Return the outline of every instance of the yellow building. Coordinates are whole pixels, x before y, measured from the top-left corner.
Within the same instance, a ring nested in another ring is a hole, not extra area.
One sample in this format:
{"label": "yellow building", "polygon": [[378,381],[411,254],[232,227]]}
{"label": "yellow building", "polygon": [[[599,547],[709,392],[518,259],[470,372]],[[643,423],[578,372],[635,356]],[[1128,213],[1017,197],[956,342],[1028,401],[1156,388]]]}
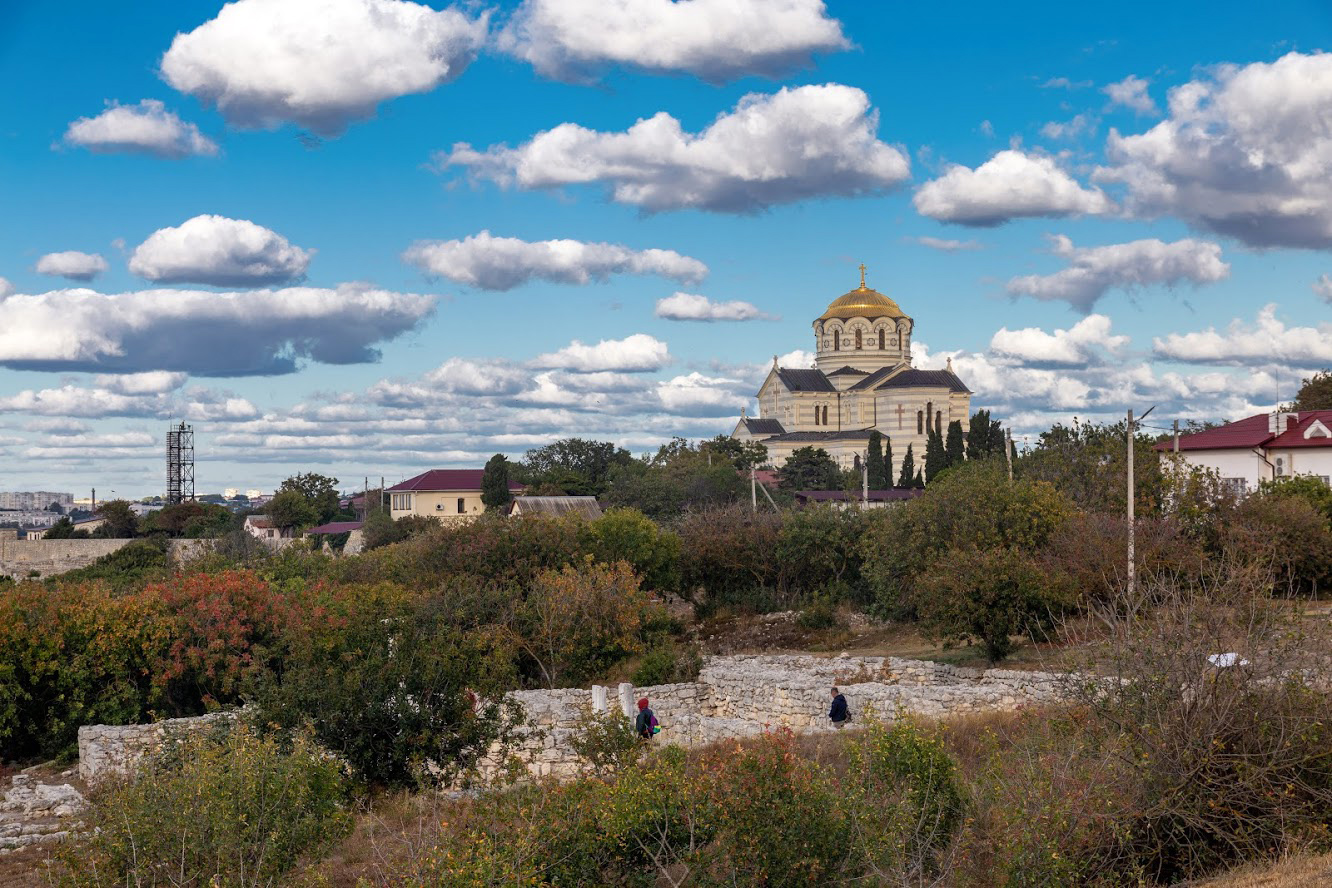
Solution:
{"label": "yellow building", "polygon": [[[431,470],[407,480],[388,489],[390,514],[394,520],[410,516],[430,517],[445,522],[472,519],[486,510],[481,498],[481,483],[484,471],[480,469],[459,469],[455,470]],[[509,481],[510,491],[516,494],[522,490],[522,485]]]}
{"label": "yellow building", "polygon": [[860,286],[834,300],[813,323],[816,357],[814,368],[781,368],[776,360],[757,394],[758,417],[742,414],[732,437],[766,444],[773,465],[780,466],[795,449],[810,446],[824,449],[845,469],[866,452],[871,431],[878,430],[891,444],[895,482],[909,444],[917,467],[923,466],[928,431],[935,428],[945,435],[950,422],[961,421],[965,432],[970,414],[970,391],[953,371],[950,359],[946,370],[923,371],[912,366],[911,339],[915,324],[894,300],[866,286],[862,264]]}

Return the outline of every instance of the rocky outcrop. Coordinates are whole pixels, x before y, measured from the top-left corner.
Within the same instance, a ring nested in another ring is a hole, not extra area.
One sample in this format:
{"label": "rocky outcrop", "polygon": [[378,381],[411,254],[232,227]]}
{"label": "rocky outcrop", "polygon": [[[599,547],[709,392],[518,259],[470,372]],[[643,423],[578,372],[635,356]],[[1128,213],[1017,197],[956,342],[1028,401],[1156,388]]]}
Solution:
{"label": "rocky outcrop", "polygon": [[0,800],[0,854],[34,845],[58,843],[78,833],[83,824],[77,819],[86,806],[83,795],[72,785],[65,783],[46,783],[27,773],[13,776],[11,786]]}

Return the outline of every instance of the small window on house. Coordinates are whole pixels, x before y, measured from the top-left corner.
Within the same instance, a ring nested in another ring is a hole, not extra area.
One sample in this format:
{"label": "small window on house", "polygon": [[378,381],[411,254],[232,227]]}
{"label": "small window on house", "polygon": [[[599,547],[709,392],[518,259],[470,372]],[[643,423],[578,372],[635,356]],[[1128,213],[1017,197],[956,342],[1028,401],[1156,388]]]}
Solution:
{"label": "small window on house", "polygon": [[838,331],[834,331],[833,336],[833,350],[836,351],[840,350],[840,334]]}
{"label": "small window on house", "polygon": [[1326,486],[1332,486],[1332,477],[1325,475],[1320,476],[1315,476]]}
{"label": "small window on house", "polygon": [[1247,480],[1241,477],[1222,478],[1221,481],[1222,487],[1229,493],[1234,496],[1243,496],[1247,490]]}
{"label": "small window on house", "polygon": [[460,497],[461,498],[457,498],[457,512],[462,515],[465,511],[465,499]]}
{"label": "small window on house", "polygon": [[862,331],[859,327],[855,331],[855,348],[860,351],[863,348]]}
{"label": "small window on house", "polygon": [[885,330],[881,328],[878,332],[878,347],[881,351],[885,349],[886,335]]}

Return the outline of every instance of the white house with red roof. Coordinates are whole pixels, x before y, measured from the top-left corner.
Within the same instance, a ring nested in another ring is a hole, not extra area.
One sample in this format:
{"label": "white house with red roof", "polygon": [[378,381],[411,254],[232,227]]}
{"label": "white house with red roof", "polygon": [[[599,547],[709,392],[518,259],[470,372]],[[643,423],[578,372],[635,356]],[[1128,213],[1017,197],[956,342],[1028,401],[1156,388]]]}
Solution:
{"label": "white house with red roof", "polygon": [[[1219,427],[1180,437],[1178,442],[1179,456],[1185,464],[1213,471],[1234,490],[1240,493],[1255,490],[1261,482],[1301,475],[1316,476],[1325,484],[1332,482],[1332,410],[1260,414]],[[1168,440],[1154,446],[1167,457],[1174,449],[1173,441]]]}
{"label": "white house with red roof", "polygon": [[[414,516],[430,517],[445,522],[472,519],[486,510],[481,498],[481,485],[484,469],[437,469],[425,472],[388,489],[390,514],[393,519]],[[521,484],[510,480],[508,489],[516,495],[523,489]]]}

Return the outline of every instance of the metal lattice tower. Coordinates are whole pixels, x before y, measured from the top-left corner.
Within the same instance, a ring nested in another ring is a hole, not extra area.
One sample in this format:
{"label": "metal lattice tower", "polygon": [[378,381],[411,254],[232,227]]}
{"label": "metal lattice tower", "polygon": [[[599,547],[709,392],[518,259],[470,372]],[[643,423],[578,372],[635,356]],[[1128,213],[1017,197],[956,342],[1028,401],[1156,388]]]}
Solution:
{"label": "metal lattice tower", "polygon": [[166,450],[167,460],[167,501],[172,504],[195,500],[194,471],[194,437],[192,427],[181,421],[178,427],[170,429],[167,434]]}

